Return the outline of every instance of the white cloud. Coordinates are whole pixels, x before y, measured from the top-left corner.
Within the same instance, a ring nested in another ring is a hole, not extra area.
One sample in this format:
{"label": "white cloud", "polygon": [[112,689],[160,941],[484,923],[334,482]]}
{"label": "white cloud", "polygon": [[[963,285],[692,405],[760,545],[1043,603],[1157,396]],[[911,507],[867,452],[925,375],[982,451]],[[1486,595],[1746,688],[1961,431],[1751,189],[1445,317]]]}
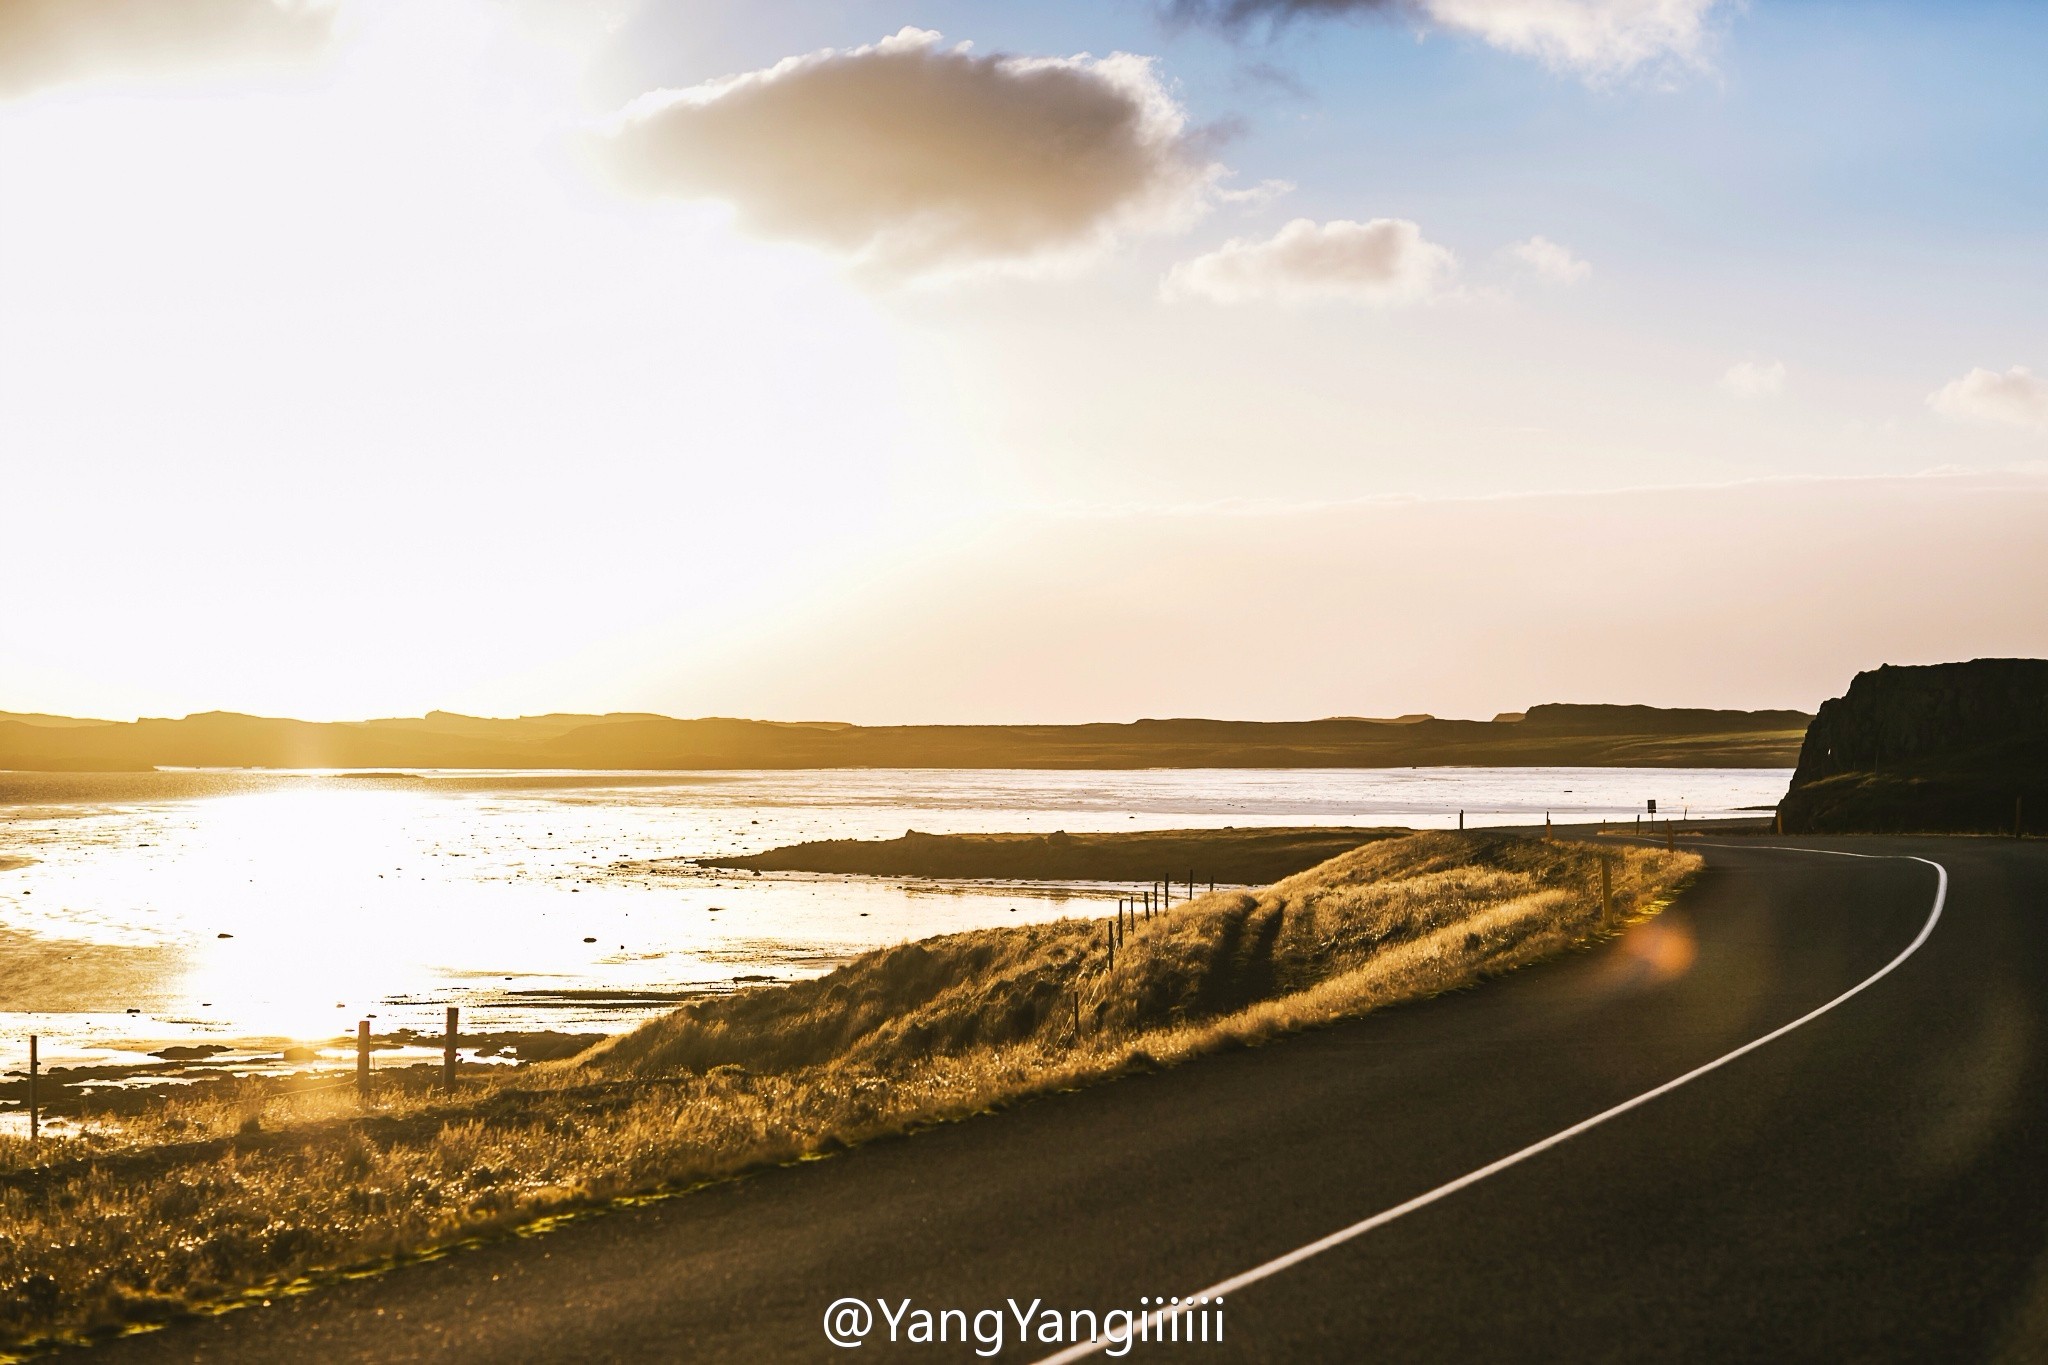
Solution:
{"label": "white cloud", "polygon": [[1201,298],[1216,302],[1340,300],[1385,306],[1427,301],[1444,290],[1456,273],[1456,259],[1446,247],[1427,241],[1416,223],[1402,219],[1336,220],[1325,223],[1296,218],[1267,240],[1231,239],[1219,249],[1176,265],[1162,284],[1168,299]]}
{"label": "white cloud", "polygon": [[1743,361],[1730,367],[1722,376],[1721,384],[1728,392],[1745,399],[1761,398],[1777,394],[1783,390],[1788,372],[1783,362],[1774,360],[1769,362]]}
{"label": "white cloud", "polygon": [[1496,47],[1598,80],[1657,65],[1702,66],[1710,40],[1707,18],[1724,0],[1177,0],[1175,10],[1238,28],[1258,18],[1280,23],[1295,18],[1348,14],[1410,15],[1449,30],[1470,34]]}
{"label": "white cloud", "polygon": [[1278,178],[1264,180],[1253,186],[1240,189],[1218,189],[1216,196],[1219,201],[1248,208],[1257,208],[1294,191],[1297,187],[1293,182]]}
{"label": "white cloud", "polygon": [[2015,365],[2003,374],[1977,367],[1929,396],[1928,403],[1935,412],[1953,419],[2003,424],[2048,432],[2048,381],[2034,375],[2028,368]]}
{"label": "white cloud", "polygon": [[1448,28],[1473,34],[1493,46],[1542,61],[1548,65],[1598,77],[1620,75],[1652,63],[1671,61],[1694,66],[1704,59],[1708,36],[1705,20],[1718,0],[1423,0],[1428,16]]}
{"label": "white cloud", "polygon": [[1125,54],[1055,58],[975,55],[929,31],[908,28],[874,45],[789,58],[771,67],[685,89],[657,91],[628,105],[609,131],[614,161],[629,183],[655,194],[729,202],[744,225],[762,235],[824,245],[886,270],[911,275],[1080,254],[1127,235],[1184,227],[1205,210],[1220,169],[1206,159],[1185,115],[1147,58]]}
{"label": "white cloud", "polygon": [[1569,249],[1538,235],[1511,246],[1508,252],[1547,280],[1563,284],[1577,283],[1588,277],[1592,270],[1590,263],[1573,255]]}
{"label": "white cloud", "polygon": [[149,77],[242,62],[263,62],[300,57],[324,45],[333,29],[333,6],[324,0],[0,0],[0,97],[25,94],[46,87],[105,77]]}

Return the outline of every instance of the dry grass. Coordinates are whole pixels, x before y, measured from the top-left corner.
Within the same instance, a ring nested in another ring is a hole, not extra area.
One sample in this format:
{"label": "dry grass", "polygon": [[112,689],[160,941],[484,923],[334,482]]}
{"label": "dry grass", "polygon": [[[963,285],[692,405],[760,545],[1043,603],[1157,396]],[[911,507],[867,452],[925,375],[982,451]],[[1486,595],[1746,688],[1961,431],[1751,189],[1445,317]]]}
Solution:
{"label": "dry grass", "polygon": [[[870,953],[821,980],[696,1002],[575,1059],[469,1081],[456,1099],[430,1094],[422,1077],[396,1080],[366,1106],[346,1088],[296,1095],[254,1082],[228,1098],[179,1101],[91,1137],[42,1149],[0,1137],[0,1343],[73,1338],[254,1292],[274,1292],[321,1268],[364,1266],[627,1194],[682,1188],[1148,1066],[1171,1063],[1475,982],[1598,936],[1598,849],[1502,836],[1440,834],[1374,843],[1262,891],[1208,895],[1130,931],[1109,971],[1102,922],[1073,921],[947,936]],[[1615,849],[1618,911],[1649,914],[1699,865],[1694,854]]]}

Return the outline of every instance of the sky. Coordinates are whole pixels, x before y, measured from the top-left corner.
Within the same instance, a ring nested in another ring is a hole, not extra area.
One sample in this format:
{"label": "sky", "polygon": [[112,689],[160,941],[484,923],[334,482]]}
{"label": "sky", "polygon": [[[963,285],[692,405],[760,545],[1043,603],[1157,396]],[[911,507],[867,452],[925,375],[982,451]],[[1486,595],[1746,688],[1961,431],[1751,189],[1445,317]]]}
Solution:
{"label": "sky", "polygon": [[1810,708],[1874,665],[2048,652],[2048,93],[2048,12],[2033,4],[1689,0],[1119,0],[1033,4],[783,0],[0,0],[0,709],[127,717],[225,709],[326,719],[398,714],[634,710],[891,723],[1121,720],[1145,716],[1489,715],[1545,701]]}

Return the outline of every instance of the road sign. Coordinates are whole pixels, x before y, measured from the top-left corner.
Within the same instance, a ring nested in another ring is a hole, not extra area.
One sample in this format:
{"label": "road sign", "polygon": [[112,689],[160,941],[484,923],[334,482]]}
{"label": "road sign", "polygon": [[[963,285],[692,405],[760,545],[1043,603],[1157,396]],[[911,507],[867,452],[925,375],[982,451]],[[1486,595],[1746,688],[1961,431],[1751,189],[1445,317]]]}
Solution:
{"label": "road sign", "polygon": [[1657,812],[1657,803],[1655,799],[1649,799],[1647,805],[1648,814],[1654,816]]}

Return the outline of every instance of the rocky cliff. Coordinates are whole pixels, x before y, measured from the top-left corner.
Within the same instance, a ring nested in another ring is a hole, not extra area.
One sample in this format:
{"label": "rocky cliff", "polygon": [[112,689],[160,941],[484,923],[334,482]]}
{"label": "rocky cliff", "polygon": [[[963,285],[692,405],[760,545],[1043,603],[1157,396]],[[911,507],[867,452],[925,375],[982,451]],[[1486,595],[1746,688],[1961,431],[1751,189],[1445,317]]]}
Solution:
{"label": "rocky cliff", "polygon": [[1823,703],[1808,729],[1790,790],[1779,808],[1787,832],[2014,832],[2017,821],[2030,832],[2048,831],[2048,660],[1982,659],[1963,663],[1910,667],[1885,666],[1856,676],[1845,695]]}

